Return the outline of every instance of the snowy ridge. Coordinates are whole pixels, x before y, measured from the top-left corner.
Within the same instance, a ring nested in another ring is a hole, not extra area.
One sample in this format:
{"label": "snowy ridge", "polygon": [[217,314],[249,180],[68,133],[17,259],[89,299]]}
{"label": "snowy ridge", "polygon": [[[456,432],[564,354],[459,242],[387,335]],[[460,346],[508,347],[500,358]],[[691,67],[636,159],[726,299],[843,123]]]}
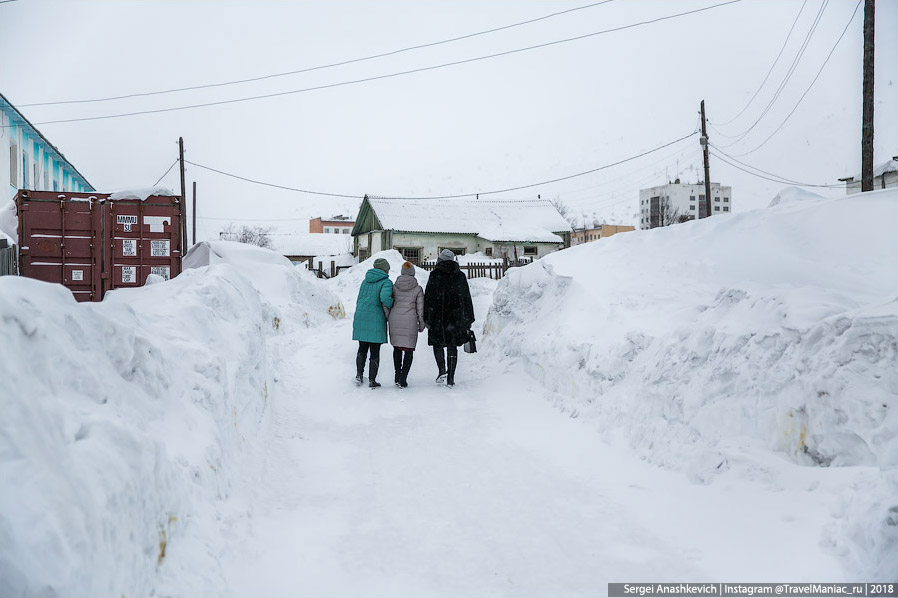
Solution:
{"label": "snowy ridge", "polygon": [[64,287],[12,276],[0,278],[0,332],[5,352],[18,358],[1,360],[2,416],[0,420],[0,476],[3,482],[3,508],[0,514],[0,578],[8,595],[125,596],[220,594],[226,591],[219,569],[221,557],[236,549],[233,538],[244,536],[256,502],[250,491],[266,468],[260,455],[270,434],[268,408],[280,363],[271,361],[268,345],[287,330],[299,330],[343,314],[338,300],[272,254],[228,245],[212,267],[189,269],[170,281],[110,293],[101,304],[77,304]]}
{"label": "snowy ridge", "polygon": [[[868,567],[896,551],[895,535],[882,531],[887,521],[897,524],[898,432],[894,423],[898,400],[898,306],[895,274],[898,270],[898,192],[890,190],[828,201],[811,195],[769,209],[615,237],[554,254],[530,266],[511,271],[497,288],[483,343],[488,350],[524,361],[530,374],[555,393],[557,406],[571,415],[587,419],[601,431],[621,433],[638,453],[655,463],[685,471],[695,482],[710,483],[715,475],[740,462],[745,449],[763,447],[805,465],[870,466],[870,484],[878,493],[850,498],[862,519],[848,520],[829,542]],[[861,543],[859,532],[865,525],[881,530]],[[890,564],[879,573],[898,574],[898,565]]]}

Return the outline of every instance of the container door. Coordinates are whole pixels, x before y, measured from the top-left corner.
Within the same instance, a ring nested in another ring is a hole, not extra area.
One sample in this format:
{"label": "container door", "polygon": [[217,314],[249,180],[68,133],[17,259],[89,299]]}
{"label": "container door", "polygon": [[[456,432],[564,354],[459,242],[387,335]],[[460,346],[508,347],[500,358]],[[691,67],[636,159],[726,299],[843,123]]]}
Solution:
{"label": "container door", "polygon": [[143,286],[150,274],[157,274],[167,281],[181,272],[181,253],[178,246],[180,221],[180,200],[176,197],[152,196],[145,201],[131,200],[105,201],[104,234],[108,258],[106,271],[109,275],[105,282],[104,290]]}
{"label": "container door", "polygon": [[22,275],[48,282],[62,284],[70,290],[77,301],[95,301],[100,299],[100,264],[97,239],[94,230],[94,219],[95,197],[88,194],[78,194],[51,192],[41,192],[21,190],[16,197],[19,220],[20,244],[20,267]]}

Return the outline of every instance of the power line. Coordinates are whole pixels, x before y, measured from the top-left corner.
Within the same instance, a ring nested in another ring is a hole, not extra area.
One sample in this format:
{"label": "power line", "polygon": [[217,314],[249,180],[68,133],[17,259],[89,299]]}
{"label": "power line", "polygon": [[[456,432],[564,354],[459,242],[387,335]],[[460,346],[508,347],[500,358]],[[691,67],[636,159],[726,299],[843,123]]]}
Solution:
{"label": "power line", "polygon": [[[796,182],[773,175],[774,177],[758,174],[740,166],[735,163],[735,158],[732,158],[734,162],[730,161],[717,152],[713,152],[714,156],[718,159],[741,171],[756,177],[783,184],[790,184],[805,187],[828,188],[832,188],[843,187],[839,184],[821,185]],[[761,172],[765,172],[755,167],[751,167]]]}
{"label": "power line", "polygon": [[774,136],[781,130],[795,112],[805,97],[819,78],[829,60],[843,38],[851,23],[854,19],[861,4],[862,0],[859,0],[851,17],[834,45],[812,81],[793,108],[786,117],[784,121],[763,141],[757,146],[751,150],[737,155],[740,157],[748,155],[756,151],[762,147]]}
{"label": "power line", "polygon": [[211,171],[226,176],[252,183],[279,189],[298,192],[315,195],[346,198],[360,199],[362,195],[353,195],[325,192],[303,189],[270,183],[237,175],[203,165],[185,159],[185,162],[199,168]]}
{"label": "power line", "polygon": [[741,2],[743,0],[727,0],[727,1],[701,8],[618,27],[564,39],[467,59],[404,71],[300,89],[226,100],[166,108],[80,118],[52,120],[33,123],[37,125],[55,124],[119,118],[147,114],[154,114],[220,105],[284,96],[397,77],[485,60],[580,40],[690,15]]}
{"label": "power line", "polygon": [[187,91],[240,84],[299,74],[341,66],[395,55],[411,51],[427,48],[489,34],[545,20],[565,14],[590,8],[609,3],[616,0],[604,0],[598,2],[549,14],[536,18],[443,40],[404,48],[378,54],[353,59],[291,71],[271,74],[255,77],[201,85],[108,97],[88,99],[21,104],[22,107],[101,102],[137,97],[141,97]]}
{"label": "power line", "polygon": [[738,136],[736,140],[723,147],[730,147],[737,144],[749,134],[759,123],[770,110],[777,100],[785,87],[791,79],[813,36],[818,26],[824,12],[830,0],[824,0],[797,54],[780,84],[765,108],[751,126]]}
{"label": "power line", "polygon": [[[745,112],[757,96],[769,78],[785,49],[799,19],[808,1],[804,0],[801,6],[778,54],[765,77],[754,94],[745,105],[737,114],[727,121],[719,124],[724,126],[734,121]],[[715,123],[711,123],[713,127]]]}
{"label": "power line", "polygon": [[[593,173],[622,164],[663,149],[695,135],[694,131],[685,136],[652,149],[616,162],[582,172],[545,181],[503,189],[453,195],[418,197],[412,197],[388,196],[397,199],[420,200],[454,199],[496,194],[525,189],[567,180]],[[260,185],[291,191],[323,196],[362,200],[362,194],[353,195],[309,190],[271,183],[249,178],[213,168],[187,160],[184,161],[188,164],[229,177]]]}
{"label": "power line", "polygon": [[168,174],[172,169],[178,162],[177,158],[165,172],[162,176],[159,177],[159,178],[153,186],[157,186]]}

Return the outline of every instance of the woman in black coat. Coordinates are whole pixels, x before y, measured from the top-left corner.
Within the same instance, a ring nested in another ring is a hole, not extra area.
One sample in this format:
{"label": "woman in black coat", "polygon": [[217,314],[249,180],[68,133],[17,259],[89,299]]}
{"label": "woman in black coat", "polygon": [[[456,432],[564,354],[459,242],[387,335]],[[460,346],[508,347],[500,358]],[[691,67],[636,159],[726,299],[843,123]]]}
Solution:
{"label": "woman in black coat", "polygon": [[429,277],[424,296],[424,318],[428,331],[428,344],[432,346],[439,372],[436,382],[440,383],[445,382],[449,387],[453,386],[458,357],[458,347],[469,341],[470,327],[475,320],[472,301],[466,275],[461,272],[452,250],[444,249],[438,257],[436,266]]}

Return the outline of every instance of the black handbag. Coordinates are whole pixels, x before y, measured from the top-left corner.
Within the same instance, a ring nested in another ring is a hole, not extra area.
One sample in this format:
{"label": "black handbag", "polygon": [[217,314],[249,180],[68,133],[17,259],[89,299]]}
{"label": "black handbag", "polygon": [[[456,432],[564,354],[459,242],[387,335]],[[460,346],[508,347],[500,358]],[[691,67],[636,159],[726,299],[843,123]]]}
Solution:
{"label": "black handbag", "polygon": [[476,337],[472,329],[468,331],[469,336],[468,341],[464,343],[463,348],[464,352],[469,353],[477,353],[476,341]]}

